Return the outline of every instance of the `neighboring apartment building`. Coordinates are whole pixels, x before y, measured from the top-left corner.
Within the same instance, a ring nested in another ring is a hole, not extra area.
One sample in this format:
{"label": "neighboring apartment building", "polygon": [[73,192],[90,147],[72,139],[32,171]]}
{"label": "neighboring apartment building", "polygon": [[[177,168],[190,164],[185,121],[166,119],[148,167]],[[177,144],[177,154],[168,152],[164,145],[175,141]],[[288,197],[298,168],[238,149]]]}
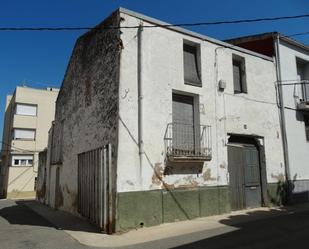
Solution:
{"label": "neighboring apartment building", "polygon": [[283,135],[286,153],[285,154],[287,177],[289,181],[289,193],[290,201],[294,202],[305,201],[309,201],[309,47],[290,38],[278,33],[267,33],[227,40],[231,43],[275,58],[277,63],[277,79],[276,83],[278,91],[278,101],[280,107],[283,130]]}
{"label": "neighboring apartment building", "polygon": [[7,197],[13,197],[34,196],[35,186],[35,180],[37,175],[38,165],[38,153],[47,147],[48,136],[48,132],[54,119],[55,111],[55,104],[59,89],[49,88],[43,90],[25,87],[17,87],[13,95],[7,96],[6,107],[5,111],[4,124],[2,147],[1,155],[2,159],[2,164],[0,178],[0,193],[2,198]]}
{"label": "neighboring apartment building", "polygon": [[46,187],[45,202],[54,207],[88,217],[108,233],[133,228],[229,212],[233,210],[277,204],[281,201],[281,183],[284,179],[284,160],[275,86],[276,72],[273,58],[241,48],[177,27],[169,27],[118,29],[107,29],[111,26],[166,25],[161,21],[121,8],[94,29],[81,36],[76,44],[57,100],[55,122],[51,130],[46,165],[41,176]]}

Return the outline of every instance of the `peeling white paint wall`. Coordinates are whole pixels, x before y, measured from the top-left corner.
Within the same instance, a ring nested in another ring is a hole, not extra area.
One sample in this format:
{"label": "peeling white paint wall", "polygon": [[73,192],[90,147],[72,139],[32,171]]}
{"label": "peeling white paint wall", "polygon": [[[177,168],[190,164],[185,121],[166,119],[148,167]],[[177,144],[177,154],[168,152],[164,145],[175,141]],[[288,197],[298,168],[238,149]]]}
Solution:
{"label": "peeling white paint wall", "polygon": [[[172,91],[178,91],[198,95],[200,104],[200,124],[212,126],[212,140],[213,156],[211,161],[205,161],[202,174],[183,174],[163,176],[164,183],[173,187],[186,187],[212,185],[228,185],[227,147],[228,133],[254,135],[263,137],[264,141],[268,182],[277,182],[276,176],[284,174],[284,164],[281,135],[275,88],[275,67],[273,62],[227,48],[218,48],[218,45],[196,38],[163,28],[145,28],[143,32],[142,49],[143,117],[143,138],[145,154],[142,167],[139,166],[138,135],[137,52],[137,29],[124,29],[121,37],[124,46],[121,56],[121,61],[119,95],[119,137],[117,175],[117,192],[145,190],[162,188],[162,185],[154,175],[155,168],[160,174],[165,166],[164,135],[168,123],[172,122]],[[183,61],[183,39],[200,44],[201,54],[201,62],[202,88],[184,84]],[[234,94],[233,86],[232,53],[245,57],[248,94]],[[121,15],[124,19],[122,26],[137,26],[142,22],[138,19],[123,13]],[[217,91],[217,83],[220,79],[226,81],[227,87],[223,93]],[[215,62],[217,56],[218,75],[216,77]],[[144,25],[151,24],[144,21]]]}

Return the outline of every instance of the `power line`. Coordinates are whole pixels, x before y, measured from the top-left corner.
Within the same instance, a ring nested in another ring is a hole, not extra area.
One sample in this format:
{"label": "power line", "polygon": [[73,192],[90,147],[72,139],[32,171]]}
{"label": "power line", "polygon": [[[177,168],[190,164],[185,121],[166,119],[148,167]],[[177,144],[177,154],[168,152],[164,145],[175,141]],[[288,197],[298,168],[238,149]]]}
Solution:
{"label": "power line", "polygon": [[33,153],[38,152],[38,151],[27,150],[13,146],[1,140],[0,139],[0,143],[2,143],[2,144],[10,147],[16,150],[10,150],[13,151],[17,150],[19,152]]}
{"label": "power line", "polygon": [[[144,25],[141,27],[146,28],[169,27],[182,27],[203,26],[229,24],[251,23],[256,22],[273,21],[284,20],[295,19],[308,18],[309,14],[304,14],[302,15],[287,16],[275,17],[260,18],[252,19],[230,20],[221,21],[209,22],[187,23],[169,24],[158,24]],[[97,27],[0,27],[0,31],[72,31],[91,30],[95,30],[118,29],[135,29],[140,27],[139,25],[137,26],[119,26]],[[301,34],[296,34],[299,35]]]}
{"label": "power line", "polygon": [[286,36],[283,37],[293,37],[298,36],[305,35],[309,34],[309,32],[300,32],[302,33],[297,33]]}

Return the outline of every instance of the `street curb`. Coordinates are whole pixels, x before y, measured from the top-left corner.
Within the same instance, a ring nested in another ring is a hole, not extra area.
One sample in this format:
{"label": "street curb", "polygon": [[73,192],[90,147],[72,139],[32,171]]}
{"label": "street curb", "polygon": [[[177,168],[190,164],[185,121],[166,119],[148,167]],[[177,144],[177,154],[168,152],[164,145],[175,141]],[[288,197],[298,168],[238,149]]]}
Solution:
{"label": "street curb", "polygon": [[[189,234],[199,234],[204,238],[208,238],[229,232],[237,230],[237,224],[242,224],[254,221],[288,215],[309,210],[309,203],[305,204],[285,207],[267,208],[260,208],[244,210],[232,212],[228,214],[198,218],[193,220],[162,224],[158,226],[141,228],[136,230],[132,230],[126,233],[111,235],[102,234],[92,225],[86,220],[63,211],[54,210],[35,201],[25,201],[25,205],[39,214],[58,228],[62,230],[83,245],[94,247],[109,248],[115,248],[128,247],[137,248],[139,244],[145,244],[158,241],[162,241],[174,238],[175,244],[178,241],[182,243],[190,243],[193,236]],[[187,237],[179,240],[180,236]]]}

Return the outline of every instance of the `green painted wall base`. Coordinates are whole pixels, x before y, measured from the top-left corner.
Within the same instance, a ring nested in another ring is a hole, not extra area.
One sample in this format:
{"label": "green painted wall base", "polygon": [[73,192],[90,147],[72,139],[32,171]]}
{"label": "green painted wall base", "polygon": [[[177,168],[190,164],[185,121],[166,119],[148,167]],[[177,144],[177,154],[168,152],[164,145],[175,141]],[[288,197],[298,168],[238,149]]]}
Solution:
{"label": "green painted wall base", "polygon": [[191,219],[230,212],[231,208],[230,207],[229,190],[228,186],[219,186],[217,187],[204,187],[192,189],[176,189],[168,191],[164,190],[143,191],[131,192],[123,192],[117,194],[117,207],[116,228],[116,232],[122,231],[143,226],[151,226],[169,222]]}
{"label": "green painted wall base", "polygon": [[283,205],[286,199],[286,193],[287,189],[286,188],[286,184],[283,182],[280,182],[276,183],[268,183],[267,186],[267,192],[269,204],[269,206],[279,206]]}

